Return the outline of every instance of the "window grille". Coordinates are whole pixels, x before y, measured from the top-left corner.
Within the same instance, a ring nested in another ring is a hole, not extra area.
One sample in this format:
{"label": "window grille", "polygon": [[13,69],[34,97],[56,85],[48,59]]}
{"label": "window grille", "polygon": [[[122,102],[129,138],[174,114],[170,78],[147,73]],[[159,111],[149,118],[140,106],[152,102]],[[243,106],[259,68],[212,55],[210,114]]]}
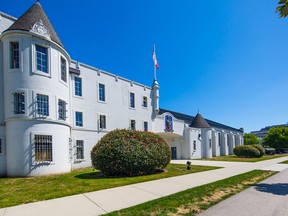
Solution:
{"label": "window grille", "polygon": [[66,60],[65,59],[61,57],[61,80],[65,82],[67,82],[67,75]]}
{"label": "window grille", "polygon": [[36,67],[38,71],[41,71],[47,73],[48,71],[48,57],[47,52],[48,54],[48,49],[45,47],[41,47],[43,46],[36,45]]}
{"label": "window grille", "polygon": [[105,102],[105,85],[103,84],[99,84],[99,100]]}
{"label": "window grille", "polygon": [[78,96],[82,96],[82,79],[78,77],[75,77],[74,81],[75,79],[75,95]]}
{"label": "window grille", "polygon": [[132,130],[136,130],[136,121],[135,120],[131,120],[130,123],[130,129]]}
{"label": "window grille", "polygon": [[53,160],[52,153],[52,135],[36,135],[34,136],[35,150],[35,161],[38,162],[52,161]]}
{"label": "window grille", "polygon": [[14,114],[25,114],[25,93],[23,92],[16,92],[14,93],[13,94],[14,100],[13,104],[14,102]]}
{"label": "window grille", "polygon": [[37,113],[40,115],[45,116],[49,116],[49,96],[40,94],[37,94]]}
{"label": "window grille", "polygon": [[76,140],[76,159],[79,160],[84,159],[84,141],[82,140]]}
{"label": "window grille", "polygon": [[135,108],[135,94],[131,92],[130,95],[130,106],[131,108]]}
{"label": "window grille", "polygon": [[106,116],[104,115],[100,115],[99,120],[99,128],[102,129],[106,129]]}
{"label": "window grille", "polygon": [[10,42],[10,68],[13,69],[18,69],[20,66],[20,56],[19,43],[17,42]]}
{"label": "window grille", "polygon": [[59,120],[64,120],[65,122],[66,118],[66,104],[67,104],[64,100],[58,99],[58,111],[59,117],[58,115]]}

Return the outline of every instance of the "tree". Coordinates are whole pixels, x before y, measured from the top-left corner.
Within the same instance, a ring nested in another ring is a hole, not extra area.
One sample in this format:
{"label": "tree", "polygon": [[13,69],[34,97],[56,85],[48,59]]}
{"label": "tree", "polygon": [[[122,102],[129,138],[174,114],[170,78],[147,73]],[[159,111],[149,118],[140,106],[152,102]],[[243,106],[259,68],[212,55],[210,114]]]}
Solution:
{"label": "tree", "polygon": [[264,136],[264,141],[263,145],[272,147],[277,149],[282,148],[288,148],[288,127],[276,127],[270,129],[268,134],[265,138]]}
{"label": "tree", "polygon": [[279,17],[281,18],[285,18],[288,14],[288,0],[280,0],[278,3],[278,7],[276,8],[276,12],[279,13]]}
{"label": "tree", "polygon": [[260,142],[257,137],[253,134],[244,134],[244,145],[248,145],[259,144]]}

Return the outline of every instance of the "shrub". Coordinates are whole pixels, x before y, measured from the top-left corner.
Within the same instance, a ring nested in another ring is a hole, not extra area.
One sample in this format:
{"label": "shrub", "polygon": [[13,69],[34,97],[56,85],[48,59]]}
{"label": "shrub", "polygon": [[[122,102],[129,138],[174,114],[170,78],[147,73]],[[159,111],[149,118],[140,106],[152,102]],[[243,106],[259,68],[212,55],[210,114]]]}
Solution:
{"label": "shrub", "polygon": [[100,170],[104,176],[132,176],[149,174],[154,173],[158,170],[166,167],[171,159],[171,153],[168,145],[164,139],[158,135],[150,132],[134,131],[122,129],[118,129],[110,132],[103,137],[93,148],[91,152],[91,158],[93,167]]}
{"label": "shrub", "polygon": [[242,145],[240,146],[236,146],[233,150],[233,152],[236,156],[241,157],[259,157],[260,155],[260,153],[258,149],[257,149],[252,146],[248,145]]}
{"label": "shrub", "polygon": [[251,145],[258,150],[260,154],[259,153],[259,157],[261,157],[265,154],[265,150],[261,145],[257,144],[255,145]]}

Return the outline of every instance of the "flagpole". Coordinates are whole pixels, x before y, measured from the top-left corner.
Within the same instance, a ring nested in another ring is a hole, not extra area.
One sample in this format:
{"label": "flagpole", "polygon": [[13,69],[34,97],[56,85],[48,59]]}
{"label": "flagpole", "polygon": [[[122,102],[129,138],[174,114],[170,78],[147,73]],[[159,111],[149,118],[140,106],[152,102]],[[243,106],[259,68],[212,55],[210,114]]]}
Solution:
{"label": "flagpole", "polygon": [[[156,81],[157,80],[156,75],[156,66],[154,62],[154,80]],[[156,53],[155,44],[154,45],[154,55]]]}

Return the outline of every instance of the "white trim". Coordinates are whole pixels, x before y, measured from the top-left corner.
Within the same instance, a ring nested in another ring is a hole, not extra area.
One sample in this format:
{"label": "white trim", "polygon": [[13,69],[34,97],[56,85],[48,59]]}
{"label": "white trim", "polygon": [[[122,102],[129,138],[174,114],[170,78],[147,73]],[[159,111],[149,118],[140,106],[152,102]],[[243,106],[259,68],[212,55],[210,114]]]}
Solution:
{"label": "white trim", "polygon": [[[129,109],[136,110],[136,96],[135,92],[129,91],[127,92],[129,92],[128,95],[129,100],[128,101],[128,105]],[[131,100],[130,96],[131,98],[131,93],[135,94],[134,95],[134,107],[131,107]]]}
{"label": "white trim", "polygon": [[[24,64],[23,57],[24,59],[23,50],[23,38],[18,37],[14,36],[10,38],[9,38],[7,46],[8,46],[8,55],[9,53],[8,60],[8,70],[10,73],[19,72],[23,72],[23,62]],[[12,42],[18,42],[19,46],[19,68],[10,68],[11,64],[11,54],[10,43]]]}
{"label": "white trim", "polygon": [[[75,110],[74,108],[73,110],[73,126],[76,128],[84,128],[84,111],[80,109]],[[82,114],[82,126],[76,126],[76,112],[81,112]]]}
{"label": "white trim", "polygon": [[[28,117],[28,112],[29,114],[28,109],[28,89],[27,89],[18,88],[14,90],[11,94],[12,99],[11,100],[11,107],[12,105],[11,109],[13,116],[17,118]],[[14,93],[18,93],[19,92],[24,92],[24,97],[25,109],[25,113],[23,114],[15,114],[14,111]]]}
{"label": "white trim", "polygon": [[[31,156],[32,164],[33,165],[45,164],[54,165],[55,163],[54,159],[55,153],[54,155],[55,148],[53,144],[54,142],[54,137],[55,137],[54,133],[43,132],[39,131],[34,131],[30,132],[30,140],[32,152],[32,158]],[[35,139],[34,141],[35,135],[43,135],[52,136],[52,161],[35,161]]]}
{"label": "white trim", "polygon": [[[97,113],[97,127],[98,131],[103,131],[101,132],[108,131],[107,128],[107,114],[105,113]],[[100,117],[101,115],[105,116],[105,128],[100,128]]]}
{"label": "white trim", "polygon": [[[67,71],[69,71],[69,67],[67,63],[68,62],[64,55],[63,55],[59,53],[58,61],[59,61],[58,65],[59,69],[58,68],[59,72],[58,74],[59,82],[61,83],[68,87],[69,72]],[[66,82],[62,80],[62,67],[61,69],[62,65],[61,67],[62,61],[61,63],[62,59],[64,59],[66,63]]]}
{"label": "white trim", "polygon": [[[97,102],[105,104],[107,104],[107,98],[106,96],[107,94],[106,95],[107,91],[106,92],[107,88],[106,89],[107,86],[105,82],[97,82],[99,81],[96,82],[97,88]],[[99,86],[100,84],[104,85],[104,95],[105,99],[104,101],[100,100],[100,86]]]}

